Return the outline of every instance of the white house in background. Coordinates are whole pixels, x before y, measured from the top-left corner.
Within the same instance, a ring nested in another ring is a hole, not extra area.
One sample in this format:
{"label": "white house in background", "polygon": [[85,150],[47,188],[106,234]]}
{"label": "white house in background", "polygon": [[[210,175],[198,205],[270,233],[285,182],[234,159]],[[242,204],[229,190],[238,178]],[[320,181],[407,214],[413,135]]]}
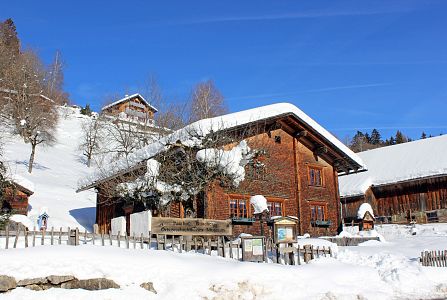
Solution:
{"label": "white house in background", "polygon": [[158,110],[147,101],[146,101],[142,95],[137,93],[132,95],[126,95],[125,97],[107,105],[102,108],[102,113],[106,115],[117,117],[124,120],[135,121],[139,123],[154,125],[154,115]]}

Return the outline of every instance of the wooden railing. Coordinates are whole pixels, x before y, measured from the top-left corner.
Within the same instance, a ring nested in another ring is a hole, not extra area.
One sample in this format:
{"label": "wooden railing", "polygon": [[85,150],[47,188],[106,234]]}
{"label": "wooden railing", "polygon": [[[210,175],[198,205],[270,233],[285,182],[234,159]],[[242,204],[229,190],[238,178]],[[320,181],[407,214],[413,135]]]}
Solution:
{"label": "wooden railing", "polygon": [[[23,227],[16,230],[8,230],[0,231],[0,248],[7,249],[54,245],[72,245],[87,244],[101,246],[116,246],[122,248],[133,249],[169,250],[181,253],[191,251],[208,255],[217,255],[222,257],[240,260],[242,259],[242,247],[240,238],[229,242],[224,236],[211,236],[207,237],[199,236],[179,236],[155,234],[148,232],[148,237],[132,235],[123,235],[119,232],[117,235],[88,233],[87,231],[81,232],[77,229],[65,229],[35,230],[30,231],[26,230]],[[265,262],[285,264],[296,264],[300,265],[303,262],[307,263],[314,258],[325,257],[332,257],[333,253],[331,247],[315,247],[311,245],[306,245],[305,239],[298,243],[276,244],[271,238],[267,238],[264,244],[265,258]]]}

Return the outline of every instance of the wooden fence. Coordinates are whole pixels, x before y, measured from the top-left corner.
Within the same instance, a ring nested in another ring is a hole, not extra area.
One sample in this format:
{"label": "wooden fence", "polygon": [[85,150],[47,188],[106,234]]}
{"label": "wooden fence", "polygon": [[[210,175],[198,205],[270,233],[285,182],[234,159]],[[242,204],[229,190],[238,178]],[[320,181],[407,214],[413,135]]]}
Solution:
{"label": "wooden fence", "polygon": [[420,261],[422,264],[422,266],[443,267],[447,267],[447,250],[435,250],[431,251],[425,251],[421,252],[421,256]]}
{"label": "wooden fence", "polygon": [[380,241],[380,237],[323,237],[321,238],[331,242],[337,244],[337,246],[357,246],[361,243],[372,240]]}
{"label": "wooden fence", "polygon": [[[242,260],[242,249],[241,240],[227,241],[224,236],[211,236],[207,237],[195,236],[178,236],[147,233],[150,238],[142,236],[144,235],[136,236],[121,235],[119,231],[117,235],[107,234],[99,234],[84,232],[80,232],[77,228],[73,230],[69,228],[65,231],[61,228],[58,230],[43,230],[39,231],[35,230],[29,231],[21,227],[16,230],[8,230],[0,231],[0,248],[8,249],[15,248],[23,248],[50,245],[73,245],[86,244],[102,246],[116,246],[121,248],[136,249],[170,250],[181,253],[191,251],[208,255],[215,255],[238,260]],[[296,264],[300,265],[303,262],[307,263],[312,259],[322,257],[332,257],[333,253],[330,247],[315,247],[311,245],[306,245],[303,239],[301,246],[299,243],[279,244],[275,244],[271,238],[267,238],[264,244],[265,258],[265,262],[269,262],[285,264]]]}

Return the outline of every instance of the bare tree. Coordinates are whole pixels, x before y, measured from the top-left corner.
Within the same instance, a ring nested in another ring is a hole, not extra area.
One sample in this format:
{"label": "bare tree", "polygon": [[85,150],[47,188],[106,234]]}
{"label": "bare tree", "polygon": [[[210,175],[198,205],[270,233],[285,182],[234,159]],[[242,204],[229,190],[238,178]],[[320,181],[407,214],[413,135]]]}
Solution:
{"label": "bare tree", "polygon": [[32,51],[26,51],[20,55],[16,63],[6,70],[4,77],[8,102],[3,112],[8,115],[17,133],[21,135],[26,143],[30,143],[31,147],[31,151],[28,168],[29,173],[31,173],[34,161],[36,149],[37,145],[50,145],[54,140],[54,132],[58,117],[54,101],[41,95],[43,89],[44,75],[45,73],[44,68],[39,59]]}
{"label": "bare tree", "polygon": [[[161,88],[155,76],[151,75],[147,81],[147,83],[143,89],[145,97],[149,103],[158,109],[158,111],[155,115],[155,125],[164,128],[172,130],[176,130],[181,128],[186,125],[187,103],[183,103],[179,101],[169,101],[163,93]],[[164,134],[168,134],[170,131],[164,131]]]}
{"label": "bare tree", "polygon": [[[245,167],[250,159],[252,152],[243,140],[222,130],[211,131],[194,126],[185,128],[152,144],[150,150],[156,152],[154,156],[140,165],[130,168],[128,172],[119,172],[114,178],[102,183],[99,191],[103,197],[104,201],[124,201],[134,204],[143,204],[146,209],[155,209],[160,212],[167,211],[171,202],[181,202],[190,215],[195,215],[194,200],[210,186],[213,182],[217,182],[224,186],[230,186],[237,185],[243,180]],[[105,168],[103,178],[111,172]],[[197,141],[196,145],[190,145],[190,141]],[[226,146],[233,145],[230,149]]]}
{"label": "bare tree", "polygon": [[203,119],[208,118],[214,117],[225,114],[228,110],[225,104],[224,99],[222,95],[216,87],[213,81],[209,80],[208,81],[200,83],[196,85],[192,92],[191,99],[190,117],[192,122]]}
{"label": "bare tree", "polygon": [[132,123],[117,119],[113,120],[109,119],[104,119],[101,128],[101,133],[104,138],[101,152],[106,155],[111,155],[110,159],[126,158],[136,150],[149,143],[150,143],[151,139],[148,133],[143,131],[139,130],[137,125]]}
{"label": "bare tree", "polygon": [[79,148],[83,153],[87,160],[87,166],[90,167],[93,156],[99,153],[103,142],[105,138],[101,131],[103,127],[102,121],[98,118],[90,118],[82,123],[81,127],[82,133],[81,144],[80,142]]}
{"label": "bare tree", "polygon": [[46,71],[45,80],[45,86],[44,91],[45,95],[52,99],[57,103],[62,105],[63,104],[69,103],[68,93],[64,92],[63,88],[64,80],[64,74],[63,72],[65,65],[62,59],[60,51],[56,51],[54,59],[52,63],[48,67]]}

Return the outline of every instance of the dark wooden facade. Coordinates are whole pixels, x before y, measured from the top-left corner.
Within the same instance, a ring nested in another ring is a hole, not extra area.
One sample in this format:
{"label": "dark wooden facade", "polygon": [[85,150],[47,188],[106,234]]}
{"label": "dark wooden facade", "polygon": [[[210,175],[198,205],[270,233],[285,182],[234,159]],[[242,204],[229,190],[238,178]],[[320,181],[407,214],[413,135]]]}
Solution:
{"label": "dark wooden facade", "polygon": [[357,210],[362,203],[367,202],[371,204],[376,214],[376,218],[379,222],[400,223],[404,223],[414,221],[421,223],[436,221],[447,221],[447,176],[435,176],[377,186],[373,186],[368,189],[365,194],[353,197],[346,197],[341,199],[343,211],[343,215],[345,222],[349,222],[356,218]]}
{"label": "dark wooden facade", "polygon": [[[357,170],[360,166],[324,138],[314,130],[303,125],[291,115],[284,115],[263,122],[262,126],[255,124],[246,125],[242,128],[234,128],[231,134],[245,132],[244,138],[251,149],[256,149],[262,153],[257,159],[246,166],[245,180],[236,188],[229,188],[216,183],[210,184],[193,202],[194,216],[199,218],[218,219],[232,219],[234,236],[242,232],[260,235],[260,222],[254,220],[249,198],[254,195],[263,195],[267,198],[271,216],[290,216],[298,218],[297,232],[301,234],[308,233],[315,236],[336,234],[341,222],[338,183],[338,172],[346,170]],[[97,221],[100,231],[107,232],[110,228],[110,220],[115,217],[125,215],[144,209],[136,206],[132,211],[124,211],[122,201],[109,201],[101,196],[101,184],[96,186],[98,190]],[[165,216],[181,218],[187,216],[188,210],[179,203],[172,203]],[[264,234],[270,234],[270,227],[264,222]],[[238,143],[223,145],[228,150]],[[257,130],[247,130],[247,126],[255,126]]]}
{"label": "dark wooden facade", "polygon": [[33,193],[33,192],[20,185],[16,184],[12,184],[5,188],[3,192],[4,201],[3,201],[1,209],[4,210],[10,211],[15,214],[20,214],[27,215],[29,198]]}

